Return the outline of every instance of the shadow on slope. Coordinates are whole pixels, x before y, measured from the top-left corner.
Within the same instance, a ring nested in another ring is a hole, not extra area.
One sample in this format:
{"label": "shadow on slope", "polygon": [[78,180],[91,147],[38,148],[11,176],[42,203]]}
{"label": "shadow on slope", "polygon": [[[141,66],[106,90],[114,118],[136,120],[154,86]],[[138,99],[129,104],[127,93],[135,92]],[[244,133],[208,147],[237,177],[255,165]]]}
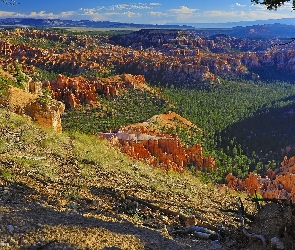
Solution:
{"label": "shadow on slope", "polygon": [[6,185],[0,186],[1,189],[8,190],[7,195],[2,194],[0,205],[5,211],[1,222],[7,229],[9,224],[15,228],[3,234],[3,238],[7,237],[12,242],[21,249],[50,249],[50,247],[68,249],[109,249],[191,249],[191,246],[187,245],[169,237],[165,237],[159,230],[154,230],[132,223],[118,213],[114,213],[106,207],[99,207],[95,210],[88,205],[83,201],[78,199],[71,205],[62,208],[55,205],[44,196],[39,202],[34,200],[34,196],[38,195],[37,191],[23,183],[11,182]]}
{"label": "shadow on slope", "polygon": [[[295,96],[276,101],[278,105],[281,103],[286,106],[276,108],[260,110],[257,114],[232,125],[221,131],[219,135],[222,139],[221,143],[219,145],[220,147],[226,149],[230,144],[233,148],[234,145],[240,145],[244,152],[250,157],[256,157],[261,159],[266,162],[274,160],[279,164],[282,161],[283,157],[281,150],[287,146],[295,143],[295,132],[294,128],[295,122]],[[290,104],[285,105],[286,102]]]}
{"label": "shadow on slope", "polygon": [[260,78],[260,80],[268,82],[267,81],[273,82],[274,81],[276,81],[287,82],[293,84],[295,83],[294,78],[295,80],[295,76],[294,71],[292,71],[289,69],[275,67],[271,67],[271,66],[266,65],[264,66],[255,68],[255,67],[249,69],[252,71],[252,72],[258,74]]}

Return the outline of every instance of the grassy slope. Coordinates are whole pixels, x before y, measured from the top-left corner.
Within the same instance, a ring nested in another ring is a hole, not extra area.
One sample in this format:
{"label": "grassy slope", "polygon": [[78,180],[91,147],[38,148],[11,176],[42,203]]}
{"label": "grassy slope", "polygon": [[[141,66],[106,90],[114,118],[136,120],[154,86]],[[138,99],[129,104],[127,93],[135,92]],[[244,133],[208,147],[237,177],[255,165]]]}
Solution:
{"label": "grassy slope", "polygon": [[[210,227],[218,227],[223,223],[227,229],[237,233],[237,225],[234,214],[222,212],[222,209],[236,208],[237,197],[223,190],[218,190],[212,185],[206,185],[190,174],[164,173],[159,169],[154,169],[139,162],[135,162],[96,137],[78,133],[72,134],[58,134],[52,131],[43,130],[24,118],[0,109],[0,178],[1,244],[9,244],[12,248],[51,245],[56,249],[66,246],[75,249],[102,249],[106,247],[117,247],[121,249],[187,249],[191,246],[195,249],[209,249],[211,242],[195,241],[188,237],[180,238],[169,235],[173,229],[183,226],[183,222],[178,218],[159,211],[150,209],[141,203],[137,204],[133,199],[139,199],[159,207],[173,211],[178,211],[185,215],[195,215],[199,222]],[[7,225],[13,225],[13,233],[8,233]],[[245,206],[252,210],[251,205],[245,202]],[[168,231],[164,230],[165,225]]]}

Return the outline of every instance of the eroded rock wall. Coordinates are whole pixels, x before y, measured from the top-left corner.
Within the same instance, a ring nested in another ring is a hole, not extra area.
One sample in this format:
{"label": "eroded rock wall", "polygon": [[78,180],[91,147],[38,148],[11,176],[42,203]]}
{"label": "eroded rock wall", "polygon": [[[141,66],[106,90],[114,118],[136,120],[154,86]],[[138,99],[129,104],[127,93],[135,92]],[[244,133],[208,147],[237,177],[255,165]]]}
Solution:
{"label": "eroded rock wall", "polygon": [[205,158],[202,154],[202,147],[199,143],[189,148],[182,145],[178,137],[172,137],[163,133],[158,138],[156,135],[142,134],[131,134],[119,132],[117,133],[107,135],[101,134],[103,137],[107,137],[111,144],[119,147],[121,151],[133,158],[146,161],[149,164],[153,166],[160,166],[167,171],[169,169],[180,172],[184,171],[184,168],[189,165],[194,167],[196,171],[203,171],[208,172],[215,171],[216,166],[214,158],[209,156]]}
{"label": "eroded rock wall", "polygon": [[264,198],[273,199],[286,199],[291,200],[294,204],[295,200],[295,157],[288,158],[286,156],[281,164],[281,168],[274,170],[267,170],[267,176],[264,178],[257,174],[251,173],[249,175],[246,179],[240,179],[232,175],[231,173],[227,175],[226,180],[228,187],[246,191],[252,196],[256,192],[260,194]]}
{"label": "eroded rock wall", "polygon": [[[30,117],[40,125],[40,126],[54,129],[55,131],[62,132],[61,115],[65,109],[65,105],[61,102],[55,100],[49,97],[46,104],[41,102],[42,95],[38,91],[38,95],[35,88],[33,88],[33,93],[28,92],[18,88],[12,87],[8,89],[8,94],[2,104],[6,107],[13,112],[22,115],[26,115]],[[38,83],[37,86],[41,86]],[[34,87],[35,85],[30,84]]]}
{"label": "eroded rock wall", "polygon": [[29,103],[24,109],[24,113],[29,116],[34,120],[41,126],[47,128],[51,128],[58,132],[62,132],[61,115],[64,111],[66,106],[62,103],[55,100],[51,100],[49,104],[45,106],[43,105],[38,101]]}

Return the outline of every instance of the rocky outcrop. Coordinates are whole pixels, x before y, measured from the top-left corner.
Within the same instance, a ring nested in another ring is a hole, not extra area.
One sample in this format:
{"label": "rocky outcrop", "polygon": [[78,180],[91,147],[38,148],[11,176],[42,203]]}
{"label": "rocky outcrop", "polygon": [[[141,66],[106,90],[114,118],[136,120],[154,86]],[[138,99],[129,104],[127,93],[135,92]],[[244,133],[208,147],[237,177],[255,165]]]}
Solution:
{"label": "rocky outcrop", "polygon": [[[118,146],[121,150],[123,152],[136,159],[143,160],[153,166],[159,166],[166,170],[172,170],[182,172],[186,166],[190,165],[194,167],[196,171],[201,171],[210,172],[215,170],[215,160],[211,157],[204,157],[202,154],[202,149],[201,145],[197,144],[189,148],[183,146],[178,137],[170,138],[169,136],[165,137],[158,137],[145,134],[126,134],[119,132],[112,134],[108,134],[109,139],[112,144]],[[101,134],[105,137],[107,135]]]}
{"label": "rocky outcrop", "polygon": [[65,109],[65,105],[62,103],[55,100],[50,100],[50,102],[46,105],[44,105],[37,100],[37,101],[29,103],[24,109],[24,113],[29,116],[34,120],[41,126],[47,128],[53,128],[55,131],[60,132],[62,131],[61,119],[60,117],[62,113],[63,113]]}
{"label": "rocky outcrop", "polygon": [[[42,102],[43,95],[39,93],[39,94],[34,93],[36,89],[33,87],[33,93],[27,92],[21,89],[13,87],[8,88],[8,94],[2,104],[14,112],[21,115],[26,115],[30,117],[37,122],[40,126],[53,129],[56,131],[61,132],[62,128],[60,115],[64,112],[65,107],[63,103],[55,100],[48,96],[46,103]],[[36,86],[31,84],[30,86]],[[41,86],[38,83],[37,86]]]}
{"label": "rocky outcrop", "polygon": [[141,88],[150,89],[145,83],[145,78],[140,75],[136,75],[126,74],[118,75],[106,78],[97,78],[89,80],[81,76],[73,77],[69,77],[59,74],[56,79],[50,82],[48,81],[43,83],[43,87],[48,87],[52,90],[54,98],[61,101],[65,103],[67,107],[74,108],[78,105],[83,104],[95,104],[97,100],[97,95],[100,94],[106,95],[108,97],[118,95],[120,90],[135,88],[143,89]]}
{"label": "rocky outcrop", "polygon": [[257,174],[251,173],[249,175],[246,179],[242,180],[235,177],[231,173],[227,175],[226,180],[228,187],[246,191],[252,196],[256,192],[263,196],[262,197],[270,199],[288,199],[295,203],[295,157],[289,158],[289,160],[286,156],[281,164],[281,168],[274,170],[267,170],[267,176],[264,178]]}
{"label": "rocky outcrop", "polygon": [[201,171],[208,172],[215,171],[216,166],[214,158],[209,156],[205,158],[202,154],[202,147],[199,143],[191,147],[185,147],[176,134],[170,135],[160,129],[165,125],[168,129],[172,126],[186,126],[200,130],[190,122],[172,111],[171,113],[158,115],[154,116],[147,121],[142,123],[134,124],[121,128],[115,133],[102,133],[101,136],[109,140],[111,144],[119,147],[121,151],[136,159],[143,160],[153,166],[159,166],[166,170],[173,169],[171,170],[182,172],[186,166],[193,166],[196,171]]}

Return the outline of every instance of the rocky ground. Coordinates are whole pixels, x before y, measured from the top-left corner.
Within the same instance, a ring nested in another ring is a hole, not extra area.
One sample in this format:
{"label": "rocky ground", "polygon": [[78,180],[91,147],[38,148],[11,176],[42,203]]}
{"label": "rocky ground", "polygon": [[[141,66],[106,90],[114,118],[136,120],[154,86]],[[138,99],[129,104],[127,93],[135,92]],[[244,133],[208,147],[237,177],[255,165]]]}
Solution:
{"label": "rocky ground", "polygon": [[[1,224],[0,231],[0,246],[4,249],[171,249],[241,249],[247,246],[248,238],[242,235],[237,212],[239,201],[237,195],[224,188],[218,188],[213,185],[203,183],[189,173],[179,174],[156,169],[130,159],[97,137],[78,134],[61,134],[51,131],[44,131],[25,119],[0,109],[0,215]],[[223,226],[223,239],[218,241],[215,236],[207,240],[203,240],[184,230],[186,224],[193,215],[193,223],[216,232]],[[244,206],[249,213],[255,213],[254,204],[243,199]]]}

